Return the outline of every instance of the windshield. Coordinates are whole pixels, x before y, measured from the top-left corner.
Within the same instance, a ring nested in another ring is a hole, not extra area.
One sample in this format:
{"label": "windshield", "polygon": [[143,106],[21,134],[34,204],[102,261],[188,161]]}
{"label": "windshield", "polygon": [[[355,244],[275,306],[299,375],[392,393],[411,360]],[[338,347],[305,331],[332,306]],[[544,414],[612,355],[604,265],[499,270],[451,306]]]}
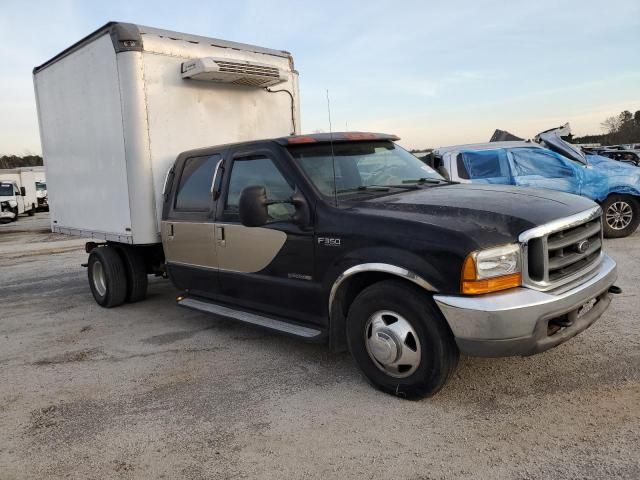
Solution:
{"label": "windshield", "polygon": [[36,182],[36,190],[41,191],[46,190],[46,183],[42,182]]}
{"label": "windshield", "polygon": [[[288,147],[289,151],[319,191],[326,196],[341,195],[380,187],[381,192],[394,187],[400,188],[421,183],[439,183],[445,181],[439,174],[410,153],[390,141],[373,141],[371,142],[337,142],[332,145],[328,143],[299,145]],[[335,158],[335,183],[332,158]]]}
{"label": "windshield", "polygon": [[13,186],[10,184],[0,184],[0,196],[13,196]]}

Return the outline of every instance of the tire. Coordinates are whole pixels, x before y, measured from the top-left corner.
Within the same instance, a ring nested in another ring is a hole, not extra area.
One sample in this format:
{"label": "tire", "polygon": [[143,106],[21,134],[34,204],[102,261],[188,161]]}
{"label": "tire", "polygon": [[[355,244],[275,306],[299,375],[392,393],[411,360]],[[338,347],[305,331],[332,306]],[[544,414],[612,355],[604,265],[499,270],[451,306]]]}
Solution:
{"label": "tire", "polygon": [[125,267],[121,258],[116,249],[110,246],[96,247],[90,252],[88,263],[88,278],[90,287],[95,300],[99,305],[106,308],[110,308],[118,306],[125,302],[127,293],[127,281]]}
{"label": "tire", "polygon": [[[387,393],[406,398],[415,399],[434,395],[443,387],[455,370],[459,357],[459,351],[446,321],[431,299],[420,289],[400,280],[390,280],[377,283],[363,290],[351,304],[347,317],[347,340],[349,349],[359,368],[373,386]],[[407,357],[410,365],[392,365]],[[399,360],[388,361],[399,356]],[[372,342],[371,338],[380,340]],[[382,361],[377,360],[386,356]]]}
{"label": "tire", "polygon": [[140,301],[146,298],[148,284],[148,280],[145,261],[135,248],[127,246],[119,246],[117,249],[123,262],[127,279],[127,286],[126,301],[132,303]]}
{"label": "tire", "polygon": [[16,222],[18,221],[19,211],[17,206],[14,210],[14,213],[15,215],[13,219],[11,219],[11,222]]}
{"label": "tire", "polygon": [[35,204],[32,204],[32,206],[30,210],[28,212],[28,216],[34,216],[36,211],[36,209]]}
{"label": "tire", "polygon": [[619,238],[626,237],[634,233],[640,223],[640,209],[636,200],[630,196],[622,195],[611,195],[602,203],[603,217],[603,233],[606,238]]}

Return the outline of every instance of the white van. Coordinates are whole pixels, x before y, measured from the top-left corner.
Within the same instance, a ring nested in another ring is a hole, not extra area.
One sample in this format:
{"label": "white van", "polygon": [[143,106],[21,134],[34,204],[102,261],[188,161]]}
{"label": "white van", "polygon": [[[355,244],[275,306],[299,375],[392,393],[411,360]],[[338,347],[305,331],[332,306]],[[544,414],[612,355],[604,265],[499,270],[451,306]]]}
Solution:
{"label": "white van", "polygon": [[17,221],[18,215],[26,213],[31,217],[36,211],[38,203],[36,191],[35,171],[30,166],[25,168],[9,169],[0,170],[0,222]]}

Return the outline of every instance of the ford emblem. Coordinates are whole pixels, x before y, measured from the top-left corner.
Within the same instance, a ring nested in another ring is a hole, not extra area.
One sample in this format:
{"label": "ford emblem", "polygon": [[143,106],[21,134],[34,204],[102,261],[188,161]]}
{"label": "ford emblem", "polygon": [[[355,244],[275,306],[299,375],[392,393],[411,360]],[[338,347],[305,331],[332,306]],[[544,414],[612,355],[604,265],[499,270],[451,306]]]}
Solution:
{"label": "ford emblem", "polygon": [[584,253],[588,250],[590,246],[590,242],[587,240],[583,240],[576,244],[576,249],[578,253]]}

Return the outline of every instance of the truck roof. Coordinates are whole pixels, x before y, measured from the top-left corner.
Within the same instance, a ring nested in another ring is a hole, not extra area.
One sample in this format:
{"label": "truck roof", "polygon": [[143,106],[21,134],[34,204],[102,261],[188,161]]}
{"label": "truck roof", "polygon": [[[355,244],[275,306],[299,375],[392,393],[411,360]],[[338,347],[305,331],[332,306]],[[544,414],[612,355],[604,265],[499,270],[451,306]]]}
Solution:
{"label": "truck roof", "polygon": [[34,74],[50,66],[65,57],[106,34],[110,35],[116,52],[131,51],[144,51],[144,35],[153,35],[177,41],[181,40],[192,43],[205,43],[219,47],[241,50],[287,58],[291,58],[291,54],[287,51],[271,49],[252,45],[178,32],[129,23],[112,21],[107,23],[42,64],[33,68]]}
{"label": "truck roof", "polygon": [[443,147],[436,148],[434,151],[434,155],[441,155],[448,152],[464,150],[473,151],[488,150],[504,148],[531,147],[529,148],[544,148],[535,142],[523,141],[503,141],[501,142],[489,142],[473,144],[467,144]]}
{"label": "truck roof", "polygon": [[315,143],[348,142],[355,141],[367,141],[378,140],[399,141],[400,137],[390,134],[367,132],[333,132],[331,133],[319,133],[304,135],[297,135],[277,138],[273,140],[282,145],[289,145]]}
{"label": "truck roof", "polygon": [[240,145],[249,145],[254,143],[273,142],[283,146],[309,144],[338,143],[343,142],[366,141],[395,141],[400,140],[400,137],[390,134],[366,132],[334,132],[332,133],[321,133],[298,135],[294,135],[283,137],[261,139],[218,145],[214,145],[190,150],[182,152],[179,157],[188,157],[208,154],[209,151],[213,150]]}

